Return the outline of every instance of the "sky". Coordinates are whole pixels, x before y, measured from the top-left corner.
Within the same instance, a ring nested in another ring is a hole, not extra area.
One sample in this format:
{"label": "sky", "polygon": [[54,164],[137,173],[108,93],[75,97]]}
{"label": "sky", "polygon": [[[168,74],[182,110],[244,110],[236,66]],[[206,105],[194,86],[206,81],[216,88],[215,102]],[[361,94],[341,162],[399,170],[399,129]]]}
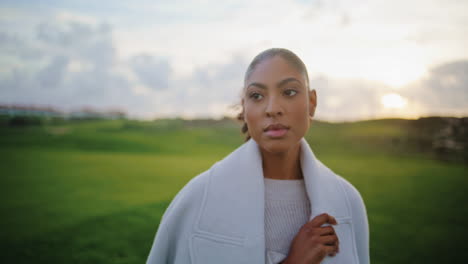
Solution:
{"label": "sky", "polygon": [[456,0],[365,0],[343,1],[270,0],[266,1],[164,0],[119,1],[65,0],[0,0],[0,104],[50,106],[67,111],[77,110],[86,107],[102,111],[113,110],[125,111],[130,118],[149,119],[171,117],[196,118],[218,118],[235,115],[238,109],[245,70],[255,55],[268,48],[279,47],[290,49],[304,61],[308,69],[311,88],[316,90],[318,103],[316,113],[317,120],[346,121],[391,117],[414,118],[433,115],[452,116],[468,116],[468,14],[468,1]]}

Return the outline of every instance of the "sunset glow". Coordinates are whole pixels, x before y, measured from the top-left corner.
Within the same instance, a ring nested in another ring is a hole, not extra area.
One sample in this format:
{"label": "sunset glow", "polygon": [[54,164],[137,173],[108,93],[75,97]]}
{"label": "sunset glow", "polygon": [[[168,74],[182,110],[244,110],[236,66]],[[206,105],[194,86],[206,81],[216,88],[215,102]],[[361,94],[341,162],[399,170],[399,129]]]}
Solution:
{"label": "sunset glow", "polygon": [[385,108],[389,108],[400,109],[405,107],[407,103],[407,100],[395,93],[388,93],[390,94],[386,94],[381,97],[381,102]]}

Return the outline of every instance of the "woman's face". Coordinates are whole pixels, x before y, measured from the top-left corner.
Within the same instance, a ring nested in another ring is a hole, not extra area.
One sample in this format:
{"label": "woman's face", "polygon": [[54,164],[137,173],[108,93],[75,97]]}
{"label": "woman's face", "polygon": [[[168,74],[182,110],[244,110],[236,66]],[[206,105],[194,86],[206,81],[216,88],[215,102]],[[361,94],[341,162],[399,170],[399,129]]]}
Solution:
{"label": "woman's face", "polygon": [[250,136],[259,144],[262,149],[272,153],[279,153],[288,151],[290,148],[295,147],[306,133],[310,125],[310,117],[314,114],[316,103],[316,95],[315,90],[309,91],[306,85],[306,78],[303,74],[281,57],[275,55],[275,57],[267,59],[258,64],[246,81],[242,102],[244,109],[244,121],[247,123]]}

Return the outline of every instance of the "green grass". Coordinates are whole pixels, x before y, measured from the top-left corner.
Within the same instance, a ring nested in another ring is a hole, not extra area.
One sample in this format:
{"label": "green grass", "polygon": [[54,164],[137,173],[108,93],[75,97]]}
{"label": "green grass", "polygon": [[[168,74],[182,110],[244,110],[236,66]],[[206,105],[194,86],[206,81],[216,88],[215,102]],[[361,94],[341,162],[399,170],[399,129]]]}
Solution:
{"label": "green grass", "polygon": [[[111,121],[67,122],[20,128],[0,127],[1,193],[0,243],[2,248],[1,263],[144,263],[147,256],[160,219],[167,205],[185,183],[239,146],[243,141],[236,126],[230,123],[186,122],[179,120],[165,120],[154,122],[115,120]],[[406,146],[407,133],[404,128],[405,120],[379,120],[341,124],[315,123],[307,137],[316,155],[328,166],[354,184],[360,191],[366,203],[371,231],[371,263],[462,263],[468,256],[464,240],[468,232],[466,221],[468,214],[466,187],[468,183],[468,169],[466,165],[438,161],[423,153],[417,153]]]}

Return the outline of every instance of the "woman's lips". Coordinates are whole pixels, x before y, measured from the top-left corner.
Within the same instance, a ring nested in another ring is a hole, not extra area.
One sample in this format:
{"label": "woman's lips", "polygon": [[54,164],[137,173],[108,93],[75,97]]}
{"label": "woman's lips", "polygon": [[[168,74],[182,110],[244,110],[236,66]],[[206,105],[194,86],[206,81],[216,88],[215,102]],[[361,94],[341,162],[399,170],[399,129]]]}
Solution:
{"label": "woman's lips", "polygon": [[286,128],[280,128],[278,129],[272,129],[268,130],[265,132],[267,136],[274,138],[279,138],[284,136],[288,131],[288,129]]}

